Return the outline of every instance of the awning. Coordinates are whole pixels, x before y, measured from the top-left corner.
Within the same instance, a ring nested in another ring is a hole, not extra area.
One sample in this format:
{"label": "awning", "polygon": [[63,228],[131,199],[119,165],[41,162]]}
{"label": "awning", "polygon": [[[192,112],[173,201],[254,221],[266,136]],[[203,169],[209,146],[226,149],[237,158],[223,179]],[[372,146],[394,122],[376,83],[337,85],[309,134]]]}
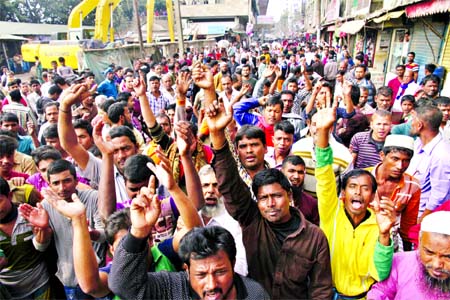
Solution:
{"label": "awning", "polygon": [[342,32],[349,34],[355,34],[361,30],[364,26],[365,25],[365,21],[363,20],[355,20],[353,21],[349,21],[343,24],[342,25],[339,29]]}
{"label": "awning", "polygon": [[328,26],[326,31],[330,32],[334,32],[336,28],[335,25],[331,25],[329,26]]}
{"label": "awning", "polygon": [[379,23],[390,20],[390,19],[394,19],[398,18],[404,14],[406,12],[403,10],[399,11],[395,11],[387,13],[384,15],[380,17],[376,18],[373,19],[373,22],[378,23]]}
{"label": "awning", "polygon": [[406,7],[405,11],[408,18],[413,18],[442,13],[449,12],[450,10],[450,1],[446,0],[432,0],[425,2],[416,4]]}
{"label": "awning", "polygon": [[17,40],[28,41],[29,39],[22,37],[10,34],[0,34],[0,40]]}

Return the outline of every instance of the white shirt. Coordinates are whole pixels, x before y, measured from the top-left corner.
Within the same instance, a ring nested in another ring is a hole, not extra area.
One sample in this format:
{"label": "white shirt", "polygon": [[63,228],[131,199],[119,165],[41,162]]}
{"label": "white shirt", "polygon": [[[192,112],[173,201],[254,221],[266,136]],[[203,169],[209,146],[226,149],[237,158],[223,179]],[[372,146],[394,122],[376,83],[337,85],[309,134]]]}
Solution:
{"label": "white shirt", "polygon": [[[224,208],[220,214],[210,219],[208,223],[203,226],[218,226],[222,227],[227,230],[231,233],[235,241],[236,245],[236,260],[234,268],[235,272],[243,276],[247,276],[248,272],[248,268],[245,249],[242,239],[242,230],[238,222],[229,215],[225,208]],[[201,211],[198,212],[201,218]]]}

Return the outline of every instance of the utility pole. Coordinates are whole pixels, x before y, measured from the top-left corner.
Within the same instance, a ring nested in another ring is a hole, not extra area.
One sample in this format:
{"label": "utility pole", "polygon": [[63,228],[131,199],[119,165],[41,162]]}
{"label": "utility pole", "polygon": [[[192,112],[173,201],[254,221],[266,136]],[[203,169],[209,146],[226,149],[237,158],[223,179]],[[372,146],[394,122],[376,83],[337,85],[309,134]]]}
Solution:
{"label": "utility pole", "polygon": [[141,24],[138,9],[138,0],[133,0],[134,16],[135,14],[137,28],[139,43],[141,55],[143,57],[145,57],[145,52],[143,43],[143,39],[142,35]]}
{"label": "utility pole", "polygon": [[174,0],[174,7],[176,23],[177,32],[178,44],[179,52],[181,58],[183,56],[184,48],[183,31],[181,21],[180,5],[179,0]]}

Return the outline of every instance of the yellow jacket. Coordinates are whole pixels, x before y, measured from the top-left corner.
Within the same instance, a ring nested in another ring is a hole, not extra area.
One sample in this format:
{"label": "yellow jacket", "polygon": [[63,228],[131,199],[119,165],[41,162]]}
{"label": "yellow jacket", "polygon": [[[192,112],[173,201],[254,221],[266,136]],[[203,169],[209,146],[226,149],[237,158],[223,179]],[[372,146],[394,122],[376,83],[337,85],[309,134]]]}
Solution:
{"label": "yellow jacket", "polygon": [[336,183],[332,167],[333,155],[330,147],[322,149],[316,147],[317,165],[316,171],[318,204],[320,219],[320,226],[329,241],[333,284],[338,292],[347,296],[354,296],[367,292],[373,283],[383,280],[389,276],[393,255],[393,246],[384,246],[378,243],[379,230],[374,212],[369,209],[370,216],[354,229],[346,214],[343,202],[336,197]]}

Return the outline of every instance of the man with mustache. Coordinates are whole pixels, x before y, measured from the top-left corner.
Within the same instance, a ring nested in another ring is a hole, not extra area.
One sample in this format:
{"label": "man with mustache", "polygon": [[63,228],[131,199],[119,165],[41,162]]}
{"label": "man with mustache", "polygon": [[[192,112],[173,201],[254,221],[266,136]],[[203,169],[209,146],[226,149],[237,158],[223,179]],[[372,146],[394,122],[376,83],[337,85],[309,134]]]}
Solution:
{"label": "man with mustache", "polygon": [[[329,132],[336,118],[337,102],[331,107],[325,107],[317,112],[316,126],[317,130],[315,151],[317,160],[315,174],[317,181],[317,190],[320,225],[326,236],[330,245],[331,265],[335,299],[364,299],[372,283],[388,278],[393,256],[393,244],[390,238],[390,231],[395,221],[394,204],[392,200],[382,196],[379,202],[373,201],[377,190],[377,181],[367,170],[356,169],[349,172],[342,178],[342,190],[340,198],[337,197],[337,189],[334,172],[332,168],[333,158],[333,151],[329,143]],[[368,208],[371,202],[375,202],[373,209]]]}
{"label": "man with mustache", "polygon": [[199,213],[205,226],[220,226],[228,230],[232,234],[236,244],[236,262],[234,268],[235,272],[241,275],[246,276],[248,273],[246,256],[244,246],[242,242],[242,231],[238,222],[231,217],[226,210],[223,200],[223,196],[219,192],[217,180],[214,171],[210,165],[205,165],[200,169],[198,173],[200,180],[205,201],[205,205],[201,209]]}
{"label": "man with mustache", "polygon": [[420,234],[419,249],[415,251],[396,253],[394,257],[390,276],[384,281],[374,285],[368,295],[368,299],[372,300],[391,299],[395,300],[418,299],[427,299],[431,300],[442,299],[450,299],[450,264],[449,260],[450,254],[450,212],[446,211],[439,211],[428,215],[422,220]]}

